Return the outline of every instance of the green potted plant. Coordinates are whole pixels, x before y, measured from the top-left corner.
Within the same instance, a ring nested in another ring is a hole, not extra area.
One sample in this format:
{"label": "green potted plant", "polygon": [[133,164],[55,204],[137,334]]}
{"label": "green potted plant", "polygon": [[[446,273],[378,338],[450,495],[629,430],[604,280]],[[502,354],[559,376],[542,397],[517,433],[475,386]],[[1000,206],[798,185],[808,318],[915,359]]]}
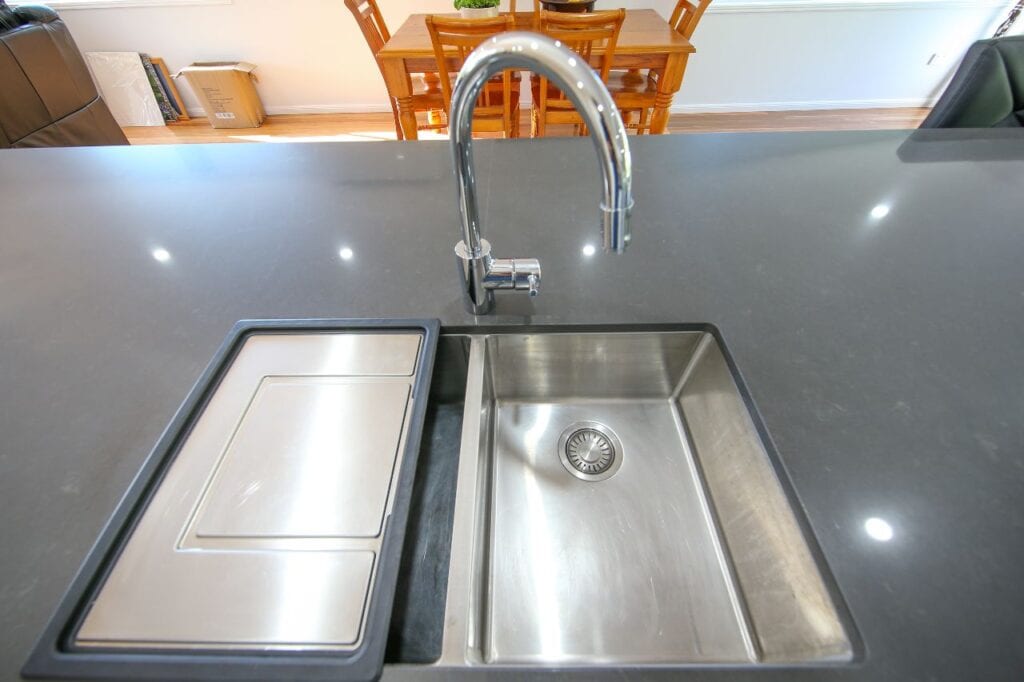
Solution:
{"label": "green potted plant", "polygon": [[454,7],[459,10],[460,14],[464,18],[482,18],[497,17],[500,0],[454,0]]}

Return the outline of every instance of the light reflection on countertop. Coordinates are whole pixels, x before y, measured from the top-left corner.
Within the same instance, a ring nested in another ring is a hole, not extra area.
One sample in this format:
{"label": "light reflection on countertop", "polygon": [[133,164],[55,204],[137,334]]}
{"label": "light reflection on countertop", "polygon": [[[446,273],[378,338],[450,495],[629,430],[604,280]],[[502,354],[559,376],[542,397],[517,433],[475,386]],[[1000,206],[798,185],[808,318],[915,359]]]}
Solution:
{"label": "light reflection on countertop", "polygon": [[894,531],[892,527],[885,519],[877,517],[870,517],[864,521],[863,527],[869,537],[880,542],[887,542],[893,539]]}

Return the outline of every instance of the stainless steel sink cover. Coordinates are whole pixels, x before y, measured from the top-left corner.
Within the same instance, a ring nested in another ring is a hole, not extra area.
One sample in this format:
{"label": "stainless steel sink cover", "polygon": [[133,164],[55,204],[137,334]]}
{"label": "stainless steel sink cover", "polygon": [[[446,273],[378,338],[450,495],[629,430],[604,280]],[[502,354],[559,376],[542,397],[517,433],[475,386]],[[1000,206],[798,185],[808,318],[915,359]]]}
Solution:
{"label": "stainless steel sink cover", "polygon": [[390,510],[404,444],[422,334],[413,332],[363,333],[257,333],[246,340],[187,437],[78,630],[75,645],[85,648],[316,650],[352,650],[360,645],[380,553],[385,520]]}
{"label": "stainless steel sink cover", "polygon": [[[702,663],[747,664],[850,660],[853,651],[832,599],[715,336],[704,332],[470,335],[469,368],[452,547],[444,649],[439,665],[661,665]],[[572,458],[580,468],[600,472],[590,477],[573,471]],[[565,450],[582,427],[574,452]]]}

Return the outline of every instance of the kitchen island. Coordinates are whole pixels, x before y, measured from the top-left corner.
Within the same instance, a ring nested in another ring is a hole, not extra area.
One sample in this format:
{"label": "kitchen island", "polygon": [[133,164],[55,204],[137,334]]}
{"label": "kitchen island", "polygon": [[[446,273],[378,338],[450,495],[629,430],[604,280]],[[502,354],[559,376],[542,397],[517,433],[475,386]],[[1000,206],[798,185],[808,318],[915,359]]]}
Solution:
{"label": "kitchen island", "polygon": [[[3,529],[0,678],[14,679],[63,591],[144,459],[233,324],[243,318],[437,317],[444,326],[712,323],[719,328],[757,406],[852,620],[858,644],[854,663],[786,668],[688,668],[686,679],[938,679],[1018,679],[1024,666],[1024,591],[1019,582],[1024,553],[1024,240],[1020,226],[1024,139],[1014,131],[909,138],[906,132],[701,135],[633,139],[635,201],[632,245],[622,257],[601,254],[597,226],[598,175],[588,140],[492,141],[475,145],[484,233],[503,254],[542,257],[545,284],[539,297],[499,296],[495,315],[473,318],[464,309],[452,249],[459,235],[449,150],[445,143],[240,145],[6,151],[0,157],[0,507]],[[389,664],[384,679],[517,678],[530,670],[441,669]],[[679,670],[630,669],[627,679],[676,679]],[[621,679],[622,670],[589,670],[563,675],[576,679]]]}

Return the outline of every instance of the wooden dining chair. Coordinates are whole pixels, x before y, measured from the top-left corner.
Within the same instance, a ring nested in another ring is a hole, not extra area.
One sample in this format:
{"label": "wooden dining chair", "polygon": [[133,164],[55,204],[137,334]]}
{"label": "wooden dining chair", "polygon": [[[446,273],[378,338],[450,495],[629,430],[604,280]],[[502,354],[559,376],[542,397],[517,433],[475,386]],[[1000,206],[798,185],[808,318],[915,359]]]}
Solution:
{"label": "wooden dining chair", "polygon": [[[391,37],[376,0],[345,0],[346,5],[355,18],[383,76],[383,68],[378,56],[380,50]],[[436,78],[430,82],[423,76],[415,75],[411,77],[412,87],[412,105],[414,112],[427,114],[427,122],[417,125],[419,129],[439,129],[445,127],[446,123],[441,115],[443,110],[443,96]],[[397,139],[404,140],[397,101],[389,91],[388,96],[394,117]]]}
{"label": "wooden dining chair", "polygon": [[[602,80],[607,81],[617,41],[625,16],[625,9],[584,14],[575,14],[541,11],[539,25],[540,31],[577,53],[582,59],[592,63],[594,44],[603,44],[604,50],[597,70]],[[531,114],[531,132],[534,137],[544,137],[548,124],[573,124],[581,136],[587,134],[586,128],[570,99],[542,75],[535,75],[531,80],[533,102]]]}
{"label": "wooden dining chair", "polygon": [[[514,17],[507,14],[493,18],[477,19],[465,19],[442,16],[427,16],[426,22],[438,67],[445,114],[449,112],[452,94],[452,72],[457,72],[472,51],[488,39],[500,33],[513,30],[515,25]],[[518,83],[513,72],[507,69],[503,74],[486,84],[482,89],[474,110],[472,128],[474,132],[501,132],[506,137],[519,137],[520,98]]]}
{"label": "wooden dining chair", "polygon": [[[635,129],[638,135],[650,132],[651,114],[656,102],[661,71],[651,70],[645,73],[635,69],[627,71],[613,71],[607,80],[608,87],[623,115],[627,128]],[[678,32],[689,40],[693,35],[701,19],[712,0],[678,0],[669,20],[669,24]]]}

